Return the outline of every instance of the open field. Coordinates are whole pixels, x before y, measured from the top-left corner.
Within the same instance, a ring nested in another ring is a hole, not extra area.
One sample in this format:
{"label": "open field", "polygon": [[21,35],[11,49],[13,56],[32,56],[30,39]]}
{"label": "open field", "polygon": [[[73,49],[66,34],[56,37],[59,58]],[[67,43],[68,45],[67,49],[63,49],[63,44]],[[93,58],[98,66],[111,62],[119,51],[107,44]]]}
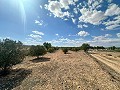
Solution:
{"label": "open field", "polygon": [[[64,53],[60,50],[53,53],[49,53],[45,55],[44,56],[44,57],[39,59],[35,59],[35,57],[26,57],[26,59],[20,64],[14,66],[11,74],[5,77],[0,78],[0,90],[12,90],[10,89],[17,90],[120,90],[120,81],[114,78],[108,73],[104,70],[102,68],[98,63],[93,60],[93,58],[92,58],[84,52],[83,51],[75,52],[69,51],[68,54],[62,54]],[[115,62],[114,62],[115,64],[117,63]]]}
{"label": "open field", "polygon": [[92,54],[91,55],[102,62],[107,65],[118,73],[120,74],[120,52],[103,52],[97,51],[99,52],[95,52]]}

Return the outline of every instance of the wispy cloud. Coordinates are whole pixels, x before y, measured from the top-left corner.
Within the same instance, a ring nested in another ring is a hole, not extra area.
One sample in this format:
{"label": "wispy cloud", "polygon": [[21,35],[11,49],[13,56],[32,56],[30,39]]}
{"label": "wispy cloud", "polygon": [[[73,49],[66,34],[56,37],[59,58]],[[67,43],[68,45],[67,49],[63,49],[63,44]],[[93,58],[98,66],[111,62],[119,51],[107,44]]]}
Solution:
{"label": "wispy cloud", "polygon": [[35,24],[37,24],[41,26],[42,24],[43,26],[43,20],[37,21],[39,20],[35,20]]}
{"label": "wispy cloud", "polygon": [[32,31],[34,34],[43,35],[45,34],[43,32],[35,31]]}

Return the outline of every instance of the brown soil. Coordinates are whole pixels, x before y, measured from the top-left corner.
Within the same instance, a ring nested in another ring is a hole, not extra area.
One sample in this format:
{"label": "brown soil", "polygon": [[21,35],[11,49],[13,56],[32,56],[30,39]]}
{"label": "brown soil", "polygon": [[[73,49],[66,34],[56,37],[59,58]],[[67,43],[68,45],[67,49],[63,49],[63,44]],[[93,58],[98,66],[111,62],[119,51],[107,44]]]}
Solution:
{"label": "brown soil", "polygon": [[93,54],[91,54],[92,56],[99,60],[107,65],[111,68],[115,70],[116,72],[120,74],[120,59],[119,55],[120,57],[120,52],[99,52],[101,51],[97,52]]}
{"label": "brown soil", "polygon": [[[34,57],[26,57],[26,59],[22,63],[17,65],[12,68],[15,70],[17,70],[15,74],[15,71],[6,77],[2,78],[0,78],[0,90],[11,90],[9,89],[18,90],[120,90],[120,82],[113,78],[104,70],[102,69],[100,65],[96,62],[88,55],[82,51],[78,52],[74,52],[70,51],[69,52],[68,54],[62,54],[64,53],[60,50],[54,53],[49,53],[39,59],[34,59]],[[22,68],[24,69],[20,70],[18,70]],[[11,79],[12,77],[13,75],[13,79]],[[25,73],[28,72],[29,70],[29,73]],[[12,86],[11,84],[12,82]]]}

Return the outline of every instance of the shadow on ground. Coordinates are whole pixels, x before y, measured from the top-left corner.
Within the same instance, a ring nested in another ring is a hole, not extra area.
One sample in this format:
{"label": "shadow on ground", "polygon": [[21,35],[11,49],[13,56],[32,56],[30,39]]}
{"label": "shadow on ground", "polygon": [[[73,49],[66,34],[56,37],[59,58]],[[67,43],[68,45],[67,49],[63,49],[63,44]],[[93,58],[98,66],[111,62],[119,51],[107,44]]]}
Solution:
{"label": "shadow on ground", "polygon": [[0,79],[0,90],[10,90],[20,85],[21,85],[21,83],[28,75],[32,73],[32,71],[31,70],[27,70],[22,68],[20,69],[16,69],[12,70],[10,74],[4,77],[1,76]]}
{"label": "shadow on ground", "polygon": [[42,57],[38,58],[36,58],[32,60],[29,61],[32,61],[33,63],[44,62],[50,61],[50,58]]}

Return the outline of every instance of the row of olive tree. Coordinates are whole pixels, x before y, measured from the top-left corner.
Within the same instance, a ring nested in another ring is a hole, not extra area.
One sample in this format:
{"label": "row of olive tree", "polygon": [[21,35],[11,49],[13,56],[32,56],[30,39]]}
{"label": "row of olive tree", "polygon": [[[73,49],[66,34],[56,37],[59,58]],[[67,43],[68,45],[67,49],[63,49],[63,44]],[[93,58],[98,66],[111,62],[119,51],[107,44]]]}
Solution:
{"label": "row of olive tree", "polygon": [[[1,70],[0,74],[4,74],[3,75],[7,73],[8,73],[8,72],[11,68],[12,66],[17,64],[23,61],[24,57],[25,59],[26,51],[25,46],[23,46],[22,42],[18,41],[19,42],[8,39],[5,39],[1,41],[0,42],[0,72]],[[26,55],[37,56],[35,57],[40,58],[38,57],[47,53],[47,51],[50,52],[54,52],[54,50],[60,49],[57,47],[58,48],[52,47],[53,46],[49,43],[45,43],[47,42],[43,43],[43,47],[42,45],[38,45],[34,46],[35,45],[30,46],[27,52],[30,52]],[[88,50],[90,45],[88,44],[84,44],[80,47],[85,51],[87,51]],[[69,51],[68,50],[67,48],[64,48],[63,51],[65,54]]]}
{"label": "row of olive tree", "polygon": [[29,49],[27,48],[28,46],[23,45],[22,42],[18,41],[19,42],[8,39],[3,39],[5,40],[1,40],[0,43],[0,73],[1,75],[5,75],[8,74],[13,65],[15,65],[22,62],[26,55],[28,56],[28,55],[32,56],[36,56],[38,59],[40,55],[41,56],[47,53],[48,52],[52,53],[53,52],[58,48],[56,48],[52,47],[51,43],[46,43],[48,42],[43,43],[43,45],[38,45],[34,46],[36,45],[29,46]]}

